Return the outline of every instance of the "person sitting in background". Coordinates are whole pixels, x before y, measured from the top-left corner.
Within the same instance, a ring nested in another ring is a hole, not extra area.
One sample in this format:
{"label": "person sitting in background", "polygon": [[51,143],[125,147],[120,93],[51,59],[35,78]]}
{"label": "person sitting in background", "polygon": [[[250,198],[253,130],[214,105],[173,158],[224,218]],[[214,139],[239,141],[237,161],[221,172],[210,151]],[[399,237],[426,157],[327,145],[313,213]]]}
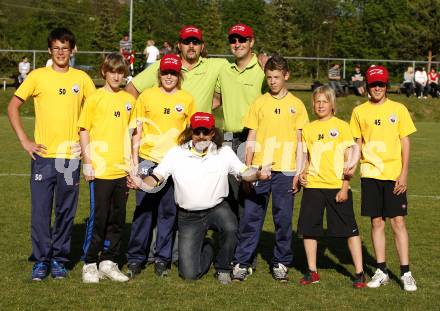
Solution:
{"label": "person sitting in background", "polygon": [[439,89],[438,87],[439,73],[436,72],[436,68],[434,67],[432,67],[430,72],[428,76],[428,88],[429,92],[433,98],[437,98]]}
{"label": "person sitting in background", "polygon": [[27,57],[25,56],[24,56],[19,64],[18,68],[19,74],[18,79],[20,85],[25,79],[30,71],[30,64]]}
{"label": "person sitting in background", "polygon": [[428,78],[425,69],[420,67],[416,67],[414,78],[417,98],[421,99],[423,95],[424,100],[425,99],[427,98],[427,84]]}
{"label": "person sitting in background", "polygon": [[410,95],[414,94],[414,68],[411,66],[409,66],[405,72],[404,75],[404,80],[402,85],[405,90],[406,96],[409,97],[410,97]]}
{"label": "person sitting in background", "polygon": [[340,80],[341,80],[340,69],[340,65],[336,63],[331,65],[328,71],[329,86],[334,90],[337,96],[339,96],[343,95],[343,91],[342,86]]}
{"label": "person sitting in background", "polygon": [[365,92],[364,85],[364,78],[361,72],[361,69],[359,64],[355,66],[355,70],[351,78],[351,80],[355,89],[355,91],[356,95],[361,96],[363,96]]}

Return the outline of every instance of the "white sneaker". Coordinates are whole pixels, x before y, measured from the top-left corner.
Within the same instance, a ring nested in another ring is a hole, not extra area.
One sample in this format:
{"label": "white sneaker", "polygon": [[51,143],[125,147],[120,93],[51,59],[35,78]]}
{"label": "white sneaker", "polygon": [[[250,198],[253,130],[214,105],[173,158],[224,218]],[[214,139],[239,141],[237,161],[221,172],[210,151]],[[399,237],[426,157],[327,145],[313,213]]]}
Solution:
{"label": "white sneaker", "polygon": [[402,277],[401,275],[401,280],[403,287],[405,291],[416,291],[417,289],[416,282],[414,278],[412,276],[411,272],[405,272]]}
{"label": "white sneaker", "polygon": [[107,278],[113,281],[122,282],[127,282],[129,279],[126,275],[121,272],[118,267],[118,264],[113,262],[109,260],[104,260],[106,261],[102,261],[99,265],[99,269],[100,277],[104,279],[105,278]]}
{"label": "white sneaker", "polygon": [[379,269],[377,269],[374,275],[371,280],[367,283],[367,286],[371,288],[377,288],[381,286],[381,285],[385,285],[388,284],[389,280],[389,276],[381,270]]}
{"label": "white sneaker", "polygon": [[83,268],[82,269],[82,279],[83,283],[99,283],[99,272],[97,268],[97,264],[96,263],[92,263],[90,264],[84,264]]}

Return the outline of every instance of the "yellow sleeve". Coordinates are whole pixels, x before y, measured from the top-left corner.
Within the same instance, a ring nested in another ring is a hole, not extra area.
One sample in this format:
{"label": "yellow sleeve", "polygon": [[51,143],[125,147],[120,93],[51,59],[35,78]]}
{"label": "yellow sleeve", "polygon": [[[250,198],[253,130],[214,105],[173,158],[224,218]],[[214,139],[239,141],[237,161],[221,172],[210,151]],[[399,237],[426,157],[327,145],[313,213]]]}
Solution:
{"label": "yellow sleeve", "polygon": [[85,77],[84,86],[84,98],[86,98],[88,97],[96,91],[95,85],[90,77],[90,76],[85,73],[84,72]]}
{"label": "yellow sleeve", "polygon": [[33,72],[31,72],[19,87],[14,94],[16,96],[25,101],[31,96],[35,95],[34,92],[35,92],[36,84],[36,74]]}
{"label": "yellow sleeve", "polygon": [[357,113],[356,110],[353,110],[351,117],[350,123],[350,127],[352,135],[355,138],[362,138],[360,126]]}
{"label": "yellow sleeve", "polygon": [[247,128],[256,130],[258,127],[258,101],[255,101],[255,102],[251,104],[249,109],[247,113],[243,119],[243,126]]}
{"label": "yellow sleeve", "polygon": [[305,128],[301,131],[302,141],[302,149],[303,153],[307,153],[308,151],[307,144],[308,138],[307,133],[308,135],[308,131],[307,128]]}
{"label": "yellow sleeve", "polygon": [[80,116],[78,122],[78,128],[80,129],[82,128],[88,131],[90,131],[91,130],[94,113],[96,105],[96,103],[94,99],[94,97],[89,97],[91,98],[86,99],[83,109],[81,111]]}
{"label": "yellow sleeve", "polygon": [[143,105],[144,101],[145,93],[141,93],[139,97],[137,99],[135,105],[135,116],[136,124],[142,123],[144,120],[144,110]]}
{"label": "yellow sleeve", "polygon": [[398,126],[399,133],[399,137],[402,138],[408,136],[413,133],[416,132],[416,128],[406,107],[403,106],[400,113],[400,120]]}
{"label": "yellow sleeve", "polygon": [[304,126],[308,123],[309,123],[309,120],[307,111],[302,101],[299,101],[298,110],[298,116],[296,119],[296,128],[299,129],[303,129]]}
{"label": "yellow sleeve", "polygon": [[188,112],[186,116],[186,126],[189,126],[191,117],[196,111],[195,105],[194,98],[195,97],[191,96],[191,99],[188,105]]}
{"label": "yellow sleeve", "polygon": [[354,139],[351,132],[350,127],[345,121],[341,127],[341,139],[344,144],[344,148],[347,148],[356,144],[354,141]]}
{"label": "yellow sleeve", "polygon": [[129,129],[133,129],[137,127],[137,103],[136,99],[132,96],[130,96],[130,101],[132,104],[133,105],[132,108],[130,115],[129,122]]}

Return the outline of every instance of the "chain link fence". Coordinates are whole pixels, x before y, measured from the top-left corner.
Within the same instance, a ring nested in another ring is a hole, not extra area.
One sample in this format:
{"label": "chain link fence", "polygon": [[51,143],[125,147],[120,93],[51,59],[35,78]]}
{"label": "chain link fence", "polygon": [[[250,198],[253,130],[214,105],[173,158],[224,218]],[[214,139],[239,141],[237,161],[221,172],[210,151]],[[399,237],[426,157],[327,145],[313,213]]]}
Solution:
{"label": "chain link fence", "polygon": [[[338,63],[341,68],[341,79],[350,81],[355,65],[360,64],[363,73],[372,64],[387,66],[390,72],[390,79],[392,84],[400,84],[403,80],[403,75],[409,65],[413,67],[420,66],[428,69],[428,65],[439,67],[440,62],[431,62],[415,60],[366,59],[307,57],[301,57],[285,56],[288,60],[291,71],[291,82],[306,85],[310,85],[314,82],[326,83],[328,70],[331,64]],[[32,69],[44,67],[47,61],[50,57],[47,50],[10,50],[0,49],[0,80],[4,87],[15,84],[18,73],[18,64],[24,56],[28,57]],[[99,68],[106,54],[113,52],[111,51],[79,51],[75,53],[74,63],[74,67],[86,71],[94,80],[100,80]],[[145,62],[145,56],[140,53],[136,53],[134,68],[135,74],[143,70]],[[224,57],[232,60],[233,55],[227,55],[213,54],[208,57]]]}

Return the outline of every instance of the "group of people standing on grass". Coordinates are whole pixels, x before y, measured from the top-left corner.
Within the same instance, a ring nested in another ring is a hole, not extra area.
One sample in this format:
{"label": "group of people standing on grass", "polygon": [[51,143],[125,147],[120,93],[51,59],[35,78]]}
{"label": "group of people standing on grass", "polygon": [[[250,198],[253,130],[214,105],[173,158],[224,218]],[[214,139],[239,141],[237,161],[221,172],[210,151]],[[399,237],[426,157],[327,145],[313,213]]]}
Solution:
{"label": "group of people standing on grass", "polygon": [[[258,57],[252,51],[255,41],[252,28],[241,23],[230,27],[227,35],[234,61],[201,57],[204,47],[202,30],[194,26],[184,26],[179,33],[179,55],[169,54],[149,66],[129,83],[123,91],[120,87],[129,71],[122,54],[107,55],[100,70],[106,85],[97,90],[86,73],[69,67],[69,56],[75,44],[75,36],[66,28],[56,28],[48,36],[48,50],[53,61],[53,66],[34,70],[15,93],[8,106],[9,119],[23,147],[32,158],[31,177],[32,216],[31,221],[33,280],[40,281],[50,274],[57,279],[66,278],[72,226],[77,204],[81,163],[83,174],[90,187],[90,214],[85,234],[82,278],[85,283],[97,283],[103,278],[124,282],[140,273],[148,260],[150,235],[156,231],[153,247],[155,274],[160,277],[166,276],[173,260],[173,244],[177,246],[177,263],[180,276],[185,279],[197,279],[206,274],[213,262],[219,283],[228,285],[232,280],[243,281],[255,270],[257,248],[270,196],[275,227],[275,241],[271,269],[274,280],[288,282],[288,268],[294,260],[292,249],[292,219],[295,194],[304,187],[297,232],[304,238],[308,269],[299,284],[306,285],[321,281],[317,269],[317,238],[323,234],[323,212],[327,208],[328,235],[346,239],[355,267],[354,288],[377,287],[387,284],[389,280],[385,257],[385,219],[390,219],[399,256],[402,286],[407,292],[418,289],[409,269],[408,238],[405,222],[408,207],[406,197],[409,154],[409,135],[416,131],[407,109],[401,104],[387,99],[388,70],[381,66],[371,66],[365,74],[370,100],[354,109],[350,124],[337,118],[335,92],[328,86],[319,87],[312,93],[312,107],[317,119],[310,123],[304,103],[287,90],[286,83],[290,76],[288,63],[282,56]],[[362,215],[370,217],[377,270],[368,283],[363,271],[361,240],[355,218],[349,182],[361,158]],[[127,275],[117,267],[129,188],[136,189],[136,203],[127,252]],[[35,139],[30,139],[24,131],[19,115],[20,106],[32,95],[35,106]],[[224,121],[222,134],[211,111],[223,106]],[[209,229],[218,231],[218,247],[205,235]],[[52,207],[55,198],[55,223],[51,225]]]}

